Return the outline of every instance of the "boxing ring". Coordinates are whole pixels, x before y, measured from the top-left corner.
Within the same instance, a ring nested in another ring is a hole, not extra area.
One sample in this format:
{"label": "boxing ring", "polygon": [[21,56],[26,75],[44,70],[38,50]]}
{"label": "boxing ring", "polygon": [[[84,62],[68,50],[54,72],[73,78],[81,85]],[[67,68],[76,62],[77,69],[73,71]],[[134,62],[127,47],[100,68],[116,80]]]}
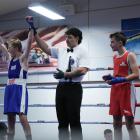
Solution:
{"label": "boxing ring", "polygon": [[[28,89],[33,89],[37,90],[42,89],[55,89],[56,87],[57,82],[53,82],[54,83],[37,83],[31,84],[33,83],[26,84],[28,85]],[[97,84],[99,85],[95,84],[94,86],[94,82],[90,81],[86,81],[82,82],[82,84],[84,89],[87,88],[111,88],[111,86],[106,84]],[[81,107],[83,108],[96,107],[101,108],[105,108],[109,107],[109,104],[102,103],[99,103],[95,104],[82,104]],[[55,104],[28,104],[29,108],[54,108],[55,106]],[[81,121],[81,124],[111,124],[112,126],[112,122],[102,122],[90,121],[92,122],[85,121]],[[37,120],[29,120],[29,123],[59,123],[55,120],[53,121]],[[90,69],[90,71],[100,71],[109,70],[113,70],[113,68],[109,67],[105,68],[98,68]],[[54,72],[55,71],[50,71],[48,72],[44,72],[40,74],[53,74]],[[138,82],[134,84],[136,88],[137,87],[140,87],[140,83]],[[140,125],[140,121],[135,121],[136,126],[137,125]],[[0,84],[0,87],[3,88],[4,88],[5,84]],[[136,107],[140,107],[140,103],[138,103],[137,102]],[[3,104],[0,104],[0,107],[3,108]],[[36,73],[33,73],[30,75],[34,74],[38,74],[38,72],[34,72]],[[2,120],[0,121],[7,122],[6,120]],[[102,83],[102,81],[99,81],[99,83]],[[16,122],[19,123],[19,121]],[[122,123],[125,124],[125,122]],[[46,86],[41,86],[44,85]],[[34,86],[35,84],[35,88]],[[140,69],[140,66],[139,67]]]}

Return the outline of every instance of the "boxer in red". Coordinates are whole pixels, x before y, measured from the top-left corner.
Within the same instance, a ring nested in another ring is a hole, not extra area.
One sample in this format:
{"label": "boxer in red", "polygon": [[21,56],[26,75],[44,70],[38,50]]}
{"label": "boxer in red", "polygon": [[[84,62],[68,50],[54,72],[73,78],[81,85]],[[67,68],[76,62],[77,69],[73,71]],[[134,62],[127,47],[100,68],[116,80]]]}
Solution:
{"label": "boxer in red", "polygon": [[115,51],[118,53],[113,57],[114,67],[114,71],[113,76],[111,75],[107,75],[103,76],[103,79],[110,85],[112,85],[111,89],[110,102],[110,109],[109,114],[114,116],[113,117],[114,135],[115,140],[122,140],[122,117],[125,116],[126,125],[129,135],[130,140],[139,140],[135,126],[134,119],[135,111],[136,99],[135,92],[135,88],[133,83],[133,79],[134,80],[139,78],[139,70],[138,66],[136,62],[136,57],[134,53],[130,52],[128,52],[124,46],[125,46],[127,38],[126,37],[122,32],[117,32],[110,35],[111,43],[110,45],[113,51]]}

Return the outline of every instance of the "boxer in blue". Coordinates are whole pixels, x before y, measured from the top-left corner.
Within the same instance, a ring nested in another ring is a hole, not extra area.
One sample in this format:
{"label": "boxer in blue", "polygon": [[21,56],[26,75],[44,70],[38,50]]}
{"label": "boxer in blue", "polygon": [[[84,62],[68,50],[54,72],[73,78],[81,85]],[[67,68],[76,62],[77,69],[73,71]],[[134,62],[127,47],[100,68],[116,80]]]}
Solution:
{"label": "boxer in blue", "polygon": [[8,140],[14,140],[15,130],[16,115],[19,115],[19,118],[24,130],[26,138],[26,140],[32,140],[31,131],[30,126],[27,119],[28,101],[28,94],[26,85],[28,66],[28,59],[31,45],[32,41],[33,32],[30,29],[28,36],[27,46],[26,47],[24,52],[22,54],[22,45],[20,40],[18,39],[11,39],[9,42],[8,50],[7,51],[4,47],[4,44],[0,44],[0,49],[4,51],[4,53],[8,56],[9,54],[9,59],[8,78],[7,84],[5,89],[4,104],[4,114],[7,114],[8,120]]}

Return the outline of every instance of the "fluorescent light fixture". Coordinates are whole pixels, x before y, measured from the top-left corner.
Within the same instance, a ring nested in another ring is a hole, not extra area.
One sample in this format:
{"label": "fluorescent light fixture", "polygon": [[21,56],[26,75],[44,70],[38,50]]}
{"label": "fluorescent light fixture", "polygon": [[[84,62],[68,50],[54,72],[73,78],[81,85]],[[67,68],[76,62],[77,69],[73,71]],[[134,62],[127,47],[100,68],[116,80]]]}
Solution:
{"label": "fluorescent light fixture", "polygon": [[66,18],[62,16],[44,7],[40,5],[32,5],[28,7],[29,9],[34,11],[40,14],[53,20],[65,19]]}

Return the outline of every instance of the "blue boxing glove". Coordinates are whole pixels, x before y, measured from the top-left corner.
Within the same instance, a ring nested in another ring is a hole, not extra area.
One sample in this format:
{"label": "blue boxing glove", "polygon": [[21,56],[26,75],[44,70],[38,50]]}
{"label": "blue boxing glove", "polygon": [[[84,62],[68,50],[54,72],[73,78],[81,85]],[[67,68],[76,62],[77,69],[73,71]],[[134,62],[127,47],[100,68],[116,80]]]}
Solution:
{"label": "blue boxing glove", "polygon": [[112,75],[108,74],[109,75],[105,75],[102,77],[104,81],[112,80],[112,78],[114,78]]}
{"label": "blue boxing glove", "polygon": [[26,21],[30,27],[32,30],[33,28],[34,34],[35,35],[37,33],[36,28],[34,26],[33,17],[31,16],[26,16],[25,20],[26,18]]}
{"label": "blue boxing glove", "polygon": [[56,70],[58,71],[53,74],[54,78],[59,79],[65,78],[64,77],[64,72],[58,69]]}
{"label": "blue boxing glove", "polygon": [[123,83],[129,81],[124,77],[115,77],[113,78],[109,81],[110,86],[111,85],[113,85],[119,83]]}

